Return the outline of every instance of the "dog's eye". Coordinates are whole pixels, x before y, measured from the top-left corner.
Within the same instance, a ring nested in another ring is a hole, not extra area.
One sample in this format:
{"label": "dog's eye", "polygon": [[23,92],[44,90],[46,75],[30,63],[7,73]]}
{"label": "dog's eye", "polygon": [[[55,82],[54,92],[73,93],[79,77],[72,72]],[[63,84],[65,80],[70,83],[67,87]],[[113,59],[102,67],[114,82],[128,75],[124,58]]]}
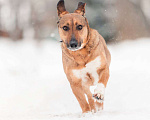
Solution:
{"label": "dog's eye", "polygon": [[63,30],[66,31],[70,30],[69,29],[69,27],[65,26],[63,26]]}
{"label": "dog's eye", "polygon": [[78,25],[77,28],[77,30],[82,30],[83,26],[82,25]]}

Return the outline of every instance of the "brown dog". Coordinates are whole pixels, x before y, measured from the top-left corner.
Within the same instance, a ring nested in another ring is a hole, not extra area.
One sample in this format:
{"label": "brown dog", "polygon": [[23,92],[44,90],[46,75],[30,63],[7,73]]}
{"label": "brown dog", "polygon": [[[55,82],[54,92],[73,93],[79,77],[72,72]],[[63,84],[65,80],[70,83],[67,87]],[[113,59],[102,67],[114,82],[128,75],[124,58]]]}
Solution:
{"label": "brown dog", "polygon": [[[64,70],[69,81],[73,92],[79,103],[82,109],[83,114],[84,113],[89,111],[93,111],[95,112],[103,108],[104,94],[105,90],[109,77],[109,68],[111,57],[106,45],[106,44],[103,38],[96,30],[89,28],[89,25],[87,20],[84,15],[85,15],[85,3],[79,2],[78,7],[73,14],[66,11],[64,4],[64,0],[60,0],[57,5],[58,14],[59,18],[58,24],[59,32],[62,42],[62,57]],[[92,94],[92,86],[96,86]],[[88,103],[85,96],[86,95],[88,99]]]}

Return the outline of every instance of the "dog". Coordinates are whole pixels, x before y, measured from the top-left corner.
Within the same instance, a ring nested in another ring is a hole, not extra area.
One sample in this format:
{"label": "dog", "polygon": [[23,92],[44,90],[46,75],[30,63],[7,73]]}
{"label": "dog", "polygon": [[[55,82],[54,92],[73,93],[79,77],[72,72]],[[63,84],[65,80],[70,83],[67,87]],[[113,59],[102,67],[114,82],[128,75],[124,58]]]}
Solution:
{"label": "dog", "polygon": [[102,36],[95,30],[89,27],[89,25],[86,17],[85,16],[85,3],[80,2],[79,1],[77,9],[73,12],[75,13],[70,13],[65,9],[64,0],[60,0],[57,5],[57,11],[59,19],[58,22],[58,28],[61,40],[62,56],[63,65],[64,71],[66,75],[71,87],[74,94],[79,103],[83,113],[100,111],[103,107],[104,98],[105,90],[109,77],[109,69],[111,58],[111,57],[110,53]]}

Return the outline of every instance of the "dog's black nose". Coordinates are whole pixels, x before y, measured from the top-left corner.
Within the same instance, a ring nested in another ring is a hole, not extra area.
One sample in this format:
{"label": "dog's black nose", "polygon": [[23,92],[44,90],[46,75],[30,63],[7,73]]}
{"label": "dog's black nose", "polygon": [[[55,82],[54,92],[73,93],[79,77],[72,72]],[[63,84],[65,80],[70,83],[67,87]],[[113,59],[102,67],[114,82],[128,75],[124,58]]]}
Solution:
{"label": "dog's black nose", "polygon": [[77,40],[72,39],[70,42],[70,47],[73,48],[77,48],[78,44]]}

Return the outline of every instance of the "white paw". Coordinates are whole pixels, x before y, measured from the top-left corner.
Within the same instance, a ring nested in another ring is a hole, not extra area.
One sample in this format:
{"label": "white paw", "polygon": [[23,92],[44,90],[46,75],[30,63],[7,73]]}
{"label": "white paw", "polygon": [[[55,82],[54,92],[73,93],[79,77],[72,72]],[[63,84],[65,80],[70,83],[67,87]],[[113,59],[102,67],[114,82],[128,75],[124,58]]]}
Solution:
{"label": "white paw", "polygon": [[90,112],[86,112],[88,113],[82,113],[82,117],[88,117],[88,118],[93,116],[94,113]]}
{"label": "white paw", "polygon": [[104,84],[100,83],[98,83],[97,87],[94,91],[93,97],[97,102],[102,103],[104,100],[105,87]]}
{"label": "white paw", "polygon": [[104,100],[104,94],[98,93],[97,94],[93,94],[93,97],[97,102],[102,103]]}

